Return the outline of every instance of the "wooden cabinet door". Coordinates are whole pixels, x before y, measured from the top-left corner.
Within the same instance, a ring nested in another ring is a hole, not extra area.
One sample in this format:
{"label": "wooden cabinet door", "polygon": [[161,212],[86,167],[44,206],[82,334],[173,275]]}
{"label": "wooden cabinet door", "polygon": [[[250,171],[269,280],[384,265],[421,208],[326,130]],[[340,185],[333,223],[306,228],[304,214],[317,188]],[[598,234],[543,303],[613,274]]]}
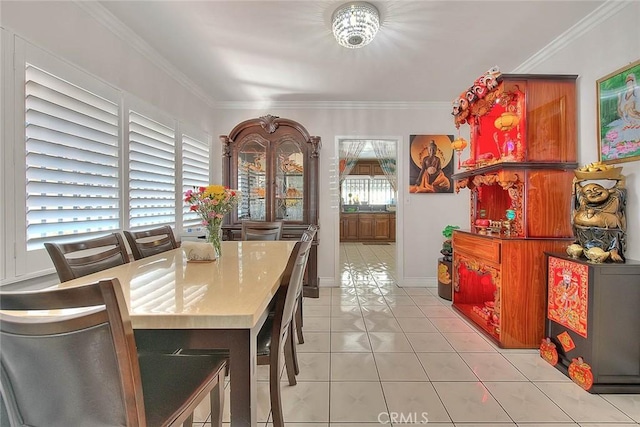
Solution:
{"label": "wooden cabinet door", "polygon": [[358,218],[357,214],[352,216],[348,217],[347,222],[347,237],[346,235],[347,240],[357,240],[358,238]]}
{"label": "wooden cabinet door", "polygon": [[[342,216],[341,227],[341,240],[346,241],[358,241],[358,214],[348,214]],[[344,230],[344,235],[342,234]]]}
{"label": "wooden cabinet door", "polygon": [[374,215],[370,214],[360,214],[358,224],[358,238],[361,240],[373,240],[375,237],[375,232]]}
{"label": "wooden cabinet door", "polygon": [[375,214],[374,217],[374,238],[377,240],[388,240],[390,236],[390,223],[388,214]]}
{"label": "wooden cabinet door", "polygon": [[372,175],[376,175],[381,176],[379,175],[384,175],[384,171],[383,171],[381,166],[379,162],[377,160],[376,162],[372,164]]}
{"label": "wooden cabinet door", "polygon": [[371,164],[369,163],[365,163],[359,162],[357,165],[357,174],[360,175],[371,175],[372,171]]}
{"label": "wooden cabinet door", "polygon": [[395,242],[396,240],[396,214],[394,213],[389,215],[390,235],[389,237],[390,241]]}

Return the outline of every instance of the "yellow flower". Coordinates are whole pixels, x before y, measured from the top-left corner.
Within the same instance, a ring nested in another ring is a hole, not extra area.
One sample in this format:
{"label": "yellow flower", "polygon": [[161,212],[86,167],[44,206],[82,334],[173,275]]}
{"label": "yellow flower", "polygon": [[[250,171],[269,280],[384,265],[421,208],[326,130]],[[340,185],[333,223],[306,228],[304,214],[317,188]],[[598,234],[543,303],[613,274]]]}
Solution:
{"label": "yellow flower", "polygon": [[203,195],[206,198],[214,198],[221,199],[224,197],[225,191],[225,187],[221,185],[210,185],[205,188]]}

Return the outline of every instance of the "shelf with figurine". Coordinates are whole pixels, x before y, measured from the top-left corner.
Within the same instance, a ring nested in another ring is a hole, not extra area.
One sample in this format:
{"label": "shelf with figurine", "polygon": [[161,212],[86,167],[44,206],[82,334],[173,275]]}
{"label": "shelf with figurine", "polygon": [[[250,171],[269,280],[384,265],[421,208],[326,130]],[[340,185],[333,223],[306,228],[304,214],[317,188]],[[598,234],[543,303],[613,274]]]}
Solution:
{"label": "shelf with figurine", "polygon": [[468,171],[498,164],[511,163],[553,163],[576,162],[576,128],[575,124],[576,108],[575,75],[560,75],[502,74],[497,67],[493,67],[477,79],[470,87],[454,100],[452,113],[456,129],[467,123],[470,127],[470,157],[460,165]]}
{"label": "shelf with figurine", "polygon": [[[470,127],[469,158],[461,164],[461,171],[453,175],[456,193],[465,188],[469,190],[470,214],[468,231],[456,230],[453,237],[454,256],[453,263],[454,290],[453,307],[475,324],[502,348],[537,348],[544,332],[544,290],[547,282],[543,272],[544,252],[565,248],[573,239],[571,219],[571,200],[574,171],[577,167],[576,94],[576,76],[501,74],[495,66],[475,81],[473,85],[454,101],[453,115],[456,128],[467,123]],[[465,144],[455,140],[453,149],[463,150]],[[493,314],[487,304],[493,302]]]}

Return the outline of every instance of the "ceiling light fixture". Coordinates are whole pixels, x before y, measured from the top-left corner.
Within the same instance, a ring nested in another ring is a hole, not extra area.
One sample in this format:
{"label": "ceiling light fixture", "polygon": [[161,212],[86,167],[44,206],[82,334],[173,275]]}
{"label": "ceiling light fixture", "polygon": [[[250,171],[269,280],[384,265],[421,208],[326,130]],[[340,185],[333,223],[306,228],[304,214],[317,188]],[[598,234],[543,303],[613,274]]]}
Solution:
{"label": "ceiling light fixture", "polygon": [[349,48],[360,48],[370,43],[375,36],[379,28],[379,14],[376,7],[366,2],[353,2],[340,6],[334,13],[332,19],[332,28],[334,36],[340,45]]}

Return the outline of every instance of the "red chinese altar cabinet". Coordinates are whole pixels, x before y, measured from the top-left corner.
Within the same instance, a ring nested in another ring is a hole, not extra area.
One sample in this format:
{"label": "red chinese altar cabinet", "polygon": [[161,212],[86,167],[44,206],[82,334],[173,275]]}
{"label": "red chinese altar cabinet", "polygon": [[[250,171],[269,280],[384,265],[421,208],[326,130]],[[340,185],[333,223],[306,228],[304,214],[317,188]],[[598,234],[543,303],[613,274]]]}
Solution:
{"label": "red chinese altar cabinet", "polygon": [[[457,127],[466,122],[470,125],[470,158],[462,163],[466,170],[453,175],[457,191],[468,188],[471,206],[470,229],[466,231],[455,230],[453,237],[453,307],[503,348],[537,348],[543,336],[546,304],[545,251],[561,252],[574,240],[570,220],[573,171],[576,167],[576,76],[544,75],[502,75],[496,70],[490,70],[454,103],[454,116]],[[476,87],[485,85],[484,91]]]}

